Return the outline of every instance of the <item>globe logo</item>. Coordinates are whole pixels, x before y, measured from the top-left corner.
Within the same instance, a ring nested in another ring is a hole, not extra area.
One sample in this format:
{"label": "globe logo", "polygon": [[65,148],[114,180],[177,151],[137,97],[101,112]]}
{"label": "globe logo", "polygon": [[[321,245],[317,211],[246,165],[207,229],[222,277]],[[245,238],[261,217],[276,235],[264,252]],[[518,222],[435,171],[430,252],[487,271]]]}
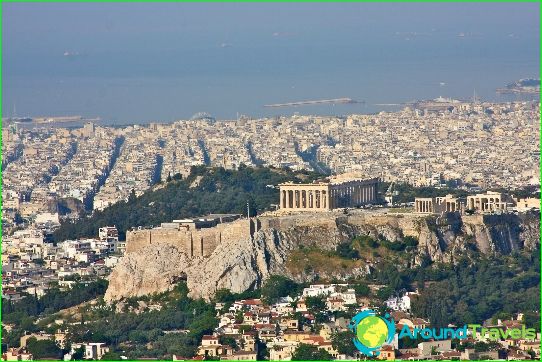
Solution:
{"label": "globe logo", "polygon": [[380,353],[379,349],[385,344],[391,343],[395,334],[395,324],[388,314],[385,315],[385,318],[377,315],[373,310],[366,310],[359,313],[352,318],[349,328],[355,335],[353,339],[354,344],[358,350],[367,356],[378,356]]}

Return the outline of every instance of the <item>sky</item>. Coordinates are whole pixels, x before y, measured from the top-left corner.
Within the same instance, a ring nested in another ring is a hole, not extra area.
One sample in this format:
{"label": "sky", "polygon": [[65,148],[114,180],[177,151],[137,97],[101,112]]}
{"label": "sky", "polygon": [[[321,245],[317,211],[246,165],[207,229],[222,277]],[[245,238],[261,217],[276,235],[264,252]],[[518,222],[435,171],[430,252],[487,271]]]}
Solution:
{"label": "sky", "polygon": [[[2,116],[79,115],[102,118],[113,123],[134,123],[185,119],[198,112],[207,112],[218,118],[235,118],[239,113],[255,117],[294,113],[329,114],[364,113],[382,110],[378,103],[398,103],[441,96],[468,98],[475,92],[487,100],[498,100],[495,89],[520,78],[539,77],[540,33],[539,3],[436,3],[432,4],[298,3],[202,3],[3,3],[2,20]],[[274,109],[264,108],[263,104],[347,97],[366,102],[356,105],[329,105]]]}

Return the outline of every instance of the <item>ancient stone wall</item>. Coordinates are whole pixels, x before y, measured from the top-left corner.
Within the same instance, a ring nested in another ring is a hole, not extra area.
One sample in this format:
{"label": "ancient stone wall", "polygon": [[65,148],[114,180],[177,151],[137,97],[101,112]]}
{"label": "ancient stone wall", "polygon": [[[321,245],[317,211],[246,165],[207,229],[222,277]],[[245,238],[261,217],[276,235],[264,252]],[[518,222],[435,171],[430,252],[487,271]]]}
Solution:
{"label": "ancient stone wall", "polygon": [[127,253],[131,253],[151,244],[167,244],[176,246],[190,257],[203,256],[207,256],[211,254],[219,243],[224,242],[250,238],[256,227],[254,221],[242,220],[237,220],[233,222],[220,224],[214,227],[191,230],[184,228],[162,228],[133,230],[127,232]]}

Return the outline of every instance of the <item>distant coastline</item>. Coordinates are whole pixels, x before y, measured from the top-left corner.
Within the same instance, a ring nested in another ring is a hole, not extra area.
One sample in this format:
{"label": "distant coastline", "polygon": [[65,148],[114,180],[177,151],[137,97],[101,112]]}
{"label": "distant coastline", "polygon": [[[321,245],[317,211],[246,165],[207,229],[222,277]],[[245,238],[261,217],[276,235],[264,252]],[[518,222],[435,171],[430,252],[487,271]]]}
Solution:
{"label": "distant coastline", "polygon": [[[501,93],[504,98],[500,100],[462,99],[439,97],[432,99],[424,99],[414,100],[402,103],[374,104],[376,106],[381,106],[379,110],[373,111],[361,111],[350,108],[348,112],[325,113],[318,111],[314,112],[307,110],[292,112],[288,112],[278,115],[238,115],[238,118],[216,118],[206,113],[201,112],[191,117],[184,118],[180,117],[169,120],[157,120],[151,121],[145,120],[121,121],[96,117],[71,116],[7,117],[2,118],[2,128],[16,127],[29,129],[34,128],[62,128],[73,129],[82,127],[89,122],[99,126],[119,128],[136,125],[141,126],[148,126],[152,124],[170,124],[179,121],[201,119],[196,117],[203,115],[213,121],[234,121],[242,119],[267,119],[281,117],[301,116],[340,117],[346,117],[350,115],[377,115],[381,112],[390,113],[398,112],[405,107],[430,112],[450,110],[457,107],[464,108],[475,103],[481,105],[494,103],[498,104],[520,102],[538,102],[534,95],[539,93],[515,92]],[[354,104],[363,103],[354,101]],[[338,106],[346,104],[337,103]]]}
{"label": "distant coastline", "polygon": [[526,79],[521,79],[513,83],[508,84],[505,88],[497,88],[496,92],[500,94],[540,94],[540,78],[524,78]]}
{"label": "distant coastline", "polygon": [[74,128],[81,127],[86,123],[93,122],[91,123],[101,124],[105,122],[100,117],[88,118],[77,115],[75,116],[51,116],[29,117],[10,117],[2,118],[2,127],[8,127],[13,125],[17,125],[17,127],[33,128],[38,127],[51,127],[55,128],[59,127],[68,128]]}

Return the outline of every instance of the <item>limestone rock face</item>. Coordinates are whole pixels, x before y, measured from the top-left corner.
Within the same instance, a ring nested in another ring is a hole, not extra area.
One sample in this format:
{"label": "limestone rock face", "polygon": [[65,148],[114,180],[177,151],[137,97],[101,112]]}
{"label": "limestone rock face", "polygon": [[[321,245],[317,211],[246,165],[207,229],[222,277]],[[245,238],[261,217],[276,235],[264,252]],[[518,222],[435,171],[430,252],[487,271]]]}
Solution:
{"label": "limestone rock face", "polygon": [[104,298],[107,301],[117,300],[126,297],[141,296],[149,294],[163,292],[169,290],[181,279],[185,277],[185,274],[191,263],[187,256],[179,251],[176,247],[168,245],[160,245],[158,246],[150,245],[135,253],[130,253],[123,257],[115,267],[109,278],[109,285]]}
{"label": "limestone rock face", "polygon": [[521,224],[519,235],[519,240],[522,240],[524,248],[528,250],[535,250],[540,243],[540,222],[525,222]]}
{"label": "limestone rock face", "polygon": [[281,273],[283,265],[287,257],[287,253],[293,244],[288,238],[280,237],[277,231],[269,229],[255,233],[253,238],[220,244],[208,258],[198,258],[190,259],[175,246],[164,244],[149,245],[139,250],[128,254],[119,261],[109,278],[109,286],[104,298],[107,302],[118,300],[127,297],[139,296],[171,290],[178,281],[185,279],[189,288],[191,297],[208,299],[215,294],[216,290],[225,288],[235,292],[239,292],[260,287],[262,282],[271,274]]}
{"label": "limestone rock face", "polygon": [[251,289],[260,287],[262,282],[271,275],[284,272],[283,267],[289,251],[294,244],[290,239],[282,237],[276,230],[266,229],[256,233],[252,239],[241,240],[234,242],[220,244],[208,258],[190,270],[187,281],[190,292],[190,296],[207,298],[215,293],[219,289],[225,288],[235,292],[241,292]]}

